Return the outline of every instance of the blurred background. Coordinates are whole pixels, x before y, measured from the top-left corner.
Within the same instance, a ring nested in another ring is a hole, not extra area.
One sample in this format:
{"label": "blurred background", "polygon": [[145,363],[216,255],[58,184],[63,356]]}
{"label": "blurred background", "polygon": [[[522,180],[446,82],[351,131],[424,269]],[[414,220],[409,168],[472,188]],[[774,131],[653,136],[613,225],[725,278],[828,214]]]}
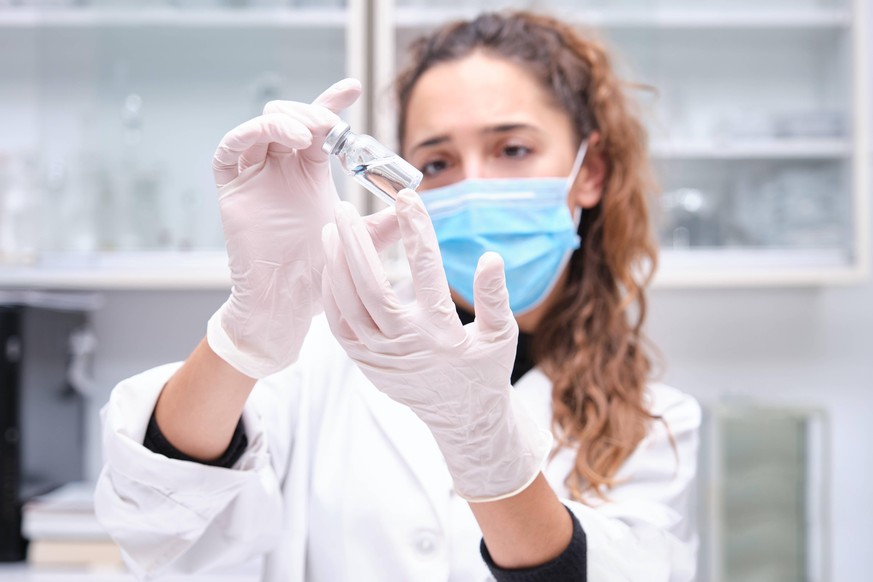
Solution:
{"label": "blurred background", "polygon": [[[0,345],[6,345],[0,372],[0,559],[14,563],[0,568],[30,581],[39,574],[15,561],[23,558],[21,504],[32,566],[53,580],[71,580],[82,567],[116,565],[85,518],[46,517],[32,497],[62,482],[94,480],[100,469],[98,412],[116,381],[157,364],[183,359],[205,333],[205,321],[226,298],[229,285],[211,170],[212,153],[225,131],[258,113],[271,98],[309,101],[333,81],[352,75],[365,81],[365,96],[346,116],[354,128],[395,145],[390,82],[413,37],[442,22],[504,7],[537,9],[563,17],[609,44],[624,78],[655,88],[636,92],[651,134],[651,153],[663,189],[652,193],[653,221],[663,251],[650,302],[648,333],[664,354],[661,379],[697,397],[706,409],[697,517],[701,534],[700,581],[867,581],[873,571],[873,452],[873,285],[870,281],[870,110],[872,8],[866,0],[568,0],[499,2],[479,0],[0,0]],[[342,195],[367,212],[379,204],[335,172]],[[87,514],[87,504],[59,512]]]}

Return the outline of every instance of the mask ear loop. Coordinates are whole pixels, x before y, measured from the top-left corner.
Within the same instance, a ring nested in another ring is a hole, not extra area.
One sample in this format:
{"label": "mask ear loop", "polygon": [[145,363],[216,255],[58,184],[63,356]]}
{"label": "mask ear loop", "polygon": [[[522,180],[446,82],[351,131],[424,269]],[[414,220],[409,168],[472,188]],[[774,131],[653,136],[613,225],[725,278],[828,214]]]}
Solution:
{"label": "mask ear loop", "polygon": [[[567,179],[567,184],[566,188],[568,192],[574,184],[580,172],[588,150],[588,139],[583,139],[578,150],[569,176]],[[581,220],[582,208],[578,207],[574,209],[574,222],[577,229],[578,229]]]}

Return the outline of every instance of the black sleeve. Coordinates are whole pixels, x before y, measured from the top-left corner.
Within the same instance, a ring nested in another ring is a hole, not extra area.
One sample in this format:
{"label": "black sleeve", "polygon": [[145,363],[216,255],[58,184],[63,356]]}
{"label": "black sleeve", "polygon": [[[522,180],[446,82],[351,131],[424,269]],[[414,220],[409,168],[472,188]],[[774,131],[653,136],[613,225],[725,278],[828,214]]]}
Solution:
{"label": "black sleeve", "polygon": [[573,532],[569,545],[559,556],[547,563],[536,567],[521,569],[502,569],[495,565],[485,545],[484,540],[480,543],[480,553],[497,582],[587,582],[587,543],[585,533],[578,519],[568,508],[573,524]]}
{"label": "black sleeve", "polygon": [[202,461],[189,456],[177,449],[163,434],[158,426],[154,413],[153,413],[149,422],[143,444],[146,448],[155,453],[174,459],[200,463],[206,465],[230,468],[237,462],[244,452],[248,444],[242,419],[238,422],[230,443],[226,451],[217,459],[210,461]]}

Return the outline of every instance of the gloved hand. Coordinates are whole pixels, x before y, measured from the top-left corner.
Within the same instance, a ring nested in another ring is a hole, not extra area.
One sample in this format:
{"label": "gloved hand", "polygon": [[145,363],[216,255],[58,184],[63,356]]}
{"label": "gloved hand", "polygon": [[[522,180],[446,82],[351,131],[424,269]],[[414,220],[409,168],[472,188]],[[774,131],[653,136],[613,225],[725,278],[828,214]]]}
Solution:
{"label": "gloved hand", "polygon": [[501,256],[488,252],[480,258],[474,282],[476,321],[463,327],[452,302],[431,220],[417,194],[409,189],[400,192],[394,209],[413,278],[415,301],[404,304],[392,290],[366,225],[348,202],[337,206],[336,223],[325,226],[323,235],[326,263],[322,285],[325,312],[334,335],[370,381],[391,398],[410,407],[430,429],[445,458],[457,492],[468,501],[490,501],[512,496],[527,487],[539,473],[551,447],[551,432],[539,428],[514,394],[509,380],[516,350],[518,329],[509,306]]}
{"label": "gloved hand", "polygon": [[232,283],[231,296],[210,319],[207,330],[207,340],[212,350],[239,371],[253,378],[261,378],[282,369],[295,361],[313,316],[320,311],[322,264],[321,228],[333,219],[334,206],[339,199],[330,173],[328,155],[320,151],[324,137],[339,120],[337,113],[352,104],[361,93],[360,83],[353,79],[346,79],[331,86],[311,104],[276,100],[267,104],[262,115],[240,125],[225,135],[215,152],[213,164]]}

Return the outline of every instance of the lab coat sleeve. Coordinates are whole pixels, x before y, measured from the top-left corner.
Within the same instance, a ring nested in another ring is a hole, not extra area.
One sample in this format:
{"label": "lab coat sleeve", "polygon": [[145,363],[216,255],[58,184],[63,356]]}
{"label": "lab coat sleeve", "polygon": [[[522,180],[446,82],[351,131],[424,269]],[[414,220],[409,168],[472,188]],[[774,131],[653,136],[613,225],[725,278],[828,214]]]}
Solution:
{"label": "lab coat sleeve", "polygon": [[95,498],[96,516],[121,548],[127,564],[139,579],[167,573],[191,573],[238,564],[272,549],[282,524],[282,500],[279,476],[283,473],[292,439],[290,433],[295,405],[291,400],[300,391],[294,389],[293,369],[259,381],[248,400],[242,415],[249,446],[231,469],[172,459],[149,451],[142,443],[149,420],[161,390],[180,364],[169,364],[148,371],[123,381],[116,386],[102,411],[104,467],[98,480]]}
{"label": "lab coat sleeve", "polygon": [[694,399],[670,388],[663,387],[668,395],[653,413],[661,416],[665,422],[653,421],[650,431],[617,474],[620,484],[607,492],[608,502],[587,499],[587,504],[564,500],[580,521],[587,537],[588,580],[592,582],[612,581],[655,582],[689,582],[695,578],[697,539],[692,517],[696,483],[695,476],[701,414],[699,406]]}

